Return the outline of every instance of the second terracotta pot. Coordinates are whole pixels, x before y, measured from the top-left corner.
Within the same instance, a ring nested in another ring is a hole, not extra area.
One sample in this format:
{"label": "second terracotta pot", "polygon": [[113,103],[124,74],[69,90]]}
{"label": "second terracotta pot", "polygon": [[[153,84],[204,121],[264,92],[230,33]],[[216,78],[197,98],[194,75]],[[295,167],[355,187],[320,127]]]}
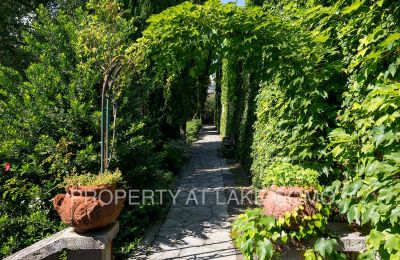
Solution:
{"label": "second terracotta pot", "polygon": [[264,213],[273,217],[278,218],[283,217],[286,213],[290,213],[301,206],[303,207],[303,210],[299,210],[299,214],[305,216],[310,216],[316,213],[315,203],[312,199],[314,194],[315,194],[315,190],[302,187],[280,187],[273,185],[269,189],[265,189],[260,192],[260,199],[263,204],[264,208]]}

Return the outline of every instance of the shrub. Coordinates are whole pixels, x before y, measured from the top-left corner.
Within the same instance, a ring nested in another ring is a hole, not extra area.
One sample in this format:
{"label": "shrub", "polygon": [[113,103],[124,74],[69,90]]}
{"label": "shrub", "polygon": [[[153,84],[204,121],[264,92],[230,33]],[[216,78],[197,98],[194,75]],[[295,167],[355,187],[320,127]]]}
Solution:
{"label": "shrub", "polygon": [[318,188],[319,184],[318,180],[319,174],[317,171],[310,169],[304,168],[298,165],[294,165],[290,163],[284,162],[275,162],[268,167],[264,175],[262,183],[263,187],[268,187],[272,185],[281,186],[299,186],[303,187]]}
{"label": "shrub", "polygon": [[197,134],[201,127],[202,121],[201,123],[201,119],[196,119],[196,118],[191,120],[186,123],[186,139],[189,143],[194,142],[197,138]]}
{"label": "shrub", "polygon": [[79,174],[80,175],[74,174],[70,175],[65,178],[62,185],[65,187],[74,186],[78,185],[81,186],[92,185],[97,186],[95,185],[110,184],[116,184],[122,180],[122,175],[118,168],[114,171],[107,171],[103,174],[99,173],[100,174],[93,174],[89,173]]}
{"label": "shrub", "polygon": [[[10,254],[60,230],[62,226],[50,200],[58,193],[64,192],[59,186],[65,177],[74,172],[97,172],[100,167],[100,136],[99,132],[101,118],[99,92],[104,77],[103,70],[115,56],[124,56],[127,46],[132,43],[133,21],[122,17],[121,5],[113,1],[104,0],[100,1],[89,1],[85,7],[67,11],[59,8],[49,10],[42,6],[37,11],[37,17],[33,18],[32,29],[24,34],[23,48],[34,57],[34,61],[22,74],[0,65],[0,167],[9,162],[12,164],[10,170],[0,174],[0,216],[0,258]],[[110,163],[110,169],[120,168],[122,172],[122,180],[131,188],[167,188],[173,180],[173,176],[168,169],[163,169],[163,141],[158,121],[158,113],[151,114],[146,104],[152,103],[151,87],[146,86],[147,90],[134,86],[131,81],[134,77],[132,71],[124,67],[115,81],[112,103],[118,101],[118,117],[115,125],[117,130],[112,147],[113,158]],[[116,181],[115,176],[103,176],[86,175],[73,177],[66,182],[91,184]],[[131,210],[127,208],[121,213],[121,217]]]}
{"label": "shrub", "polygon": [[213,94],[207,96],[202,115],[202,121],[205,123],[211,124],[214,123],[214,118],[215,100],[215,95]]}
{"label": "shrub", "polygon": [[[298,210],[288,213],[283,217],[279,219],[274,219],[273,217],[264,215],[261,208],[249,209],[237,217],[232,227],[232,237],[237,248],[239,248],[246,259],[257,259],[261,260],[268,259],[273,259],[279,255],[286,243],[289,247],[296,248],[301,241],[307,247],[311,247],[310,239],[314,239],[318,236],[324,235],[324,231],[330,212],[330,208],[317,203],[318,212],[312,216],[303,217],[298,214]],[[334,248],[320,251],[317,253],[332,257],[332,259],[342,259],[344,255],[337,254]],[[319,240],[317,243],[321,243]]]}
{"label": "shrub", "polygon": [[189,154],[189,146],[187,142],[183,140],[179,139],[177,140],[170,140],[164,144],[163,149],[164,156],[163,160],[164,166],[163,168],[167,169],[174,173],[177,173],[181,168],[190,155]]}

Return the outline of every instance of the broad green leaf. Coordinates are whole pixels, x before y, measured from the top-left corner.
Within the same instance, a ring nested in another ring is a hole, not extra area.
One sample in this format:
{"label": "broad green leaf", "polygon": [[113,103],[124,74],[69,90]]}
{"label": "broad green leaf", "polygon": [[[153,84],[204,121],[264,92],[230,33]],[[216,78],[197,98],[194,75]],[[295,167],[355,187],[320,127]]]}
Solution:
{"label": "broad green leaf", "polygon": [[394,42],[395,41],[400,39],[400,33],[395,33],[388,35],[388,36],[381,44],[382,46],[386,46]]}
{"label": "broad green leaf", "polygon": [[359,191],[363,184],[363,182],[362,180],[358,180],[356,181],[351,184],[346,188],[345,192],[347,196],[352,196],[356,195],[358,191]]}
{"label": "broad green leaf", "polygon": [[376,208],[375,206],[370,204],[366,204],[364,208],[365,210],[365,211],[361,216],[361,224],[363,225],[370,221],[374,214],[376,210]]}
{"label": "broad green leaf", "polygon": [[314,38],[314,41],[321,43],[323,43],[327,41],[330,37],[329,33],[322,33],[324,34],[319,34],[318,36]]}
{"label": "broad green leaf", "polygon": [[259,224],[262,225],[268,229],[268,230],[275,226],[276,221],[275,220],[274,218],[269,216],[265,216],[260,219]]}
{"label": "broad green leaf", "polygon": [[309,249],[304,253],[304,256],[305,260],[317,260],[317,257],[313,250]]}
{"label": "broad green leaf", "polygon": [[333,251],[335,246],[337,245],[337,241],[335,239],[331,239],[319,238],[314,245],[314,250],[320,254],[323,257],[331,255]]}
{"label": "broad green leaf", "polygon": [[270,240],[266,238],[264,238],[264,240],[258,242],[257,245],[256,254],[258,258],[258,259],[262,260],[267,259],[271,259],[273,255],[273,246]]}
{"label": "broad green leaf", "polygon": [[372,230],[369,235],[367,239],[368,243],[369,244],[374,248],[379,248],[380,244],[384,242],[385,240],[385,235],[380,232],[376,230]]}
{"label": "broad green leaf", "polygon": [[343,198],[345,199],[342,199],[338,202],[338,206],[341,214],[345,214],[349,209],[349,207],[351,200],[348,198]]}
{"label": "broad green leaf", "polygon": [[385,233],[385,241],[384,248],[388,250],[390,252],[396,251],[400,251],[400,235],[398,234],[391,234],[387,233],[386,235]]}
{"label": "broad green leaf", "polygon": [[393,64],[390,64],[388,69],[389,73],[393,76],[391,77],[395,77],[396,72],[397,68],[397,65],[395,63],[391,63]]}
{"label": "broad green leaf", "polygon": [[341,146],[342,145],[338,145],[332,150],[332,154],[334,157],[338,157],[344,150]]}
{"label": "broad green leaf", "polygon": [[391,211],[390,217],[390,221],[392,225],[393,226],[394,226],[399,223],[398,222],[400,218],[400,207],[397,207]]}
{"label": "broad green leaf", "polygon": [[358,10],[358,9],[363,3],[363,1],[359,0],[357,0],[353,2],[352,5],[348,6],[347,7],[343,9],[343,14],[348,14],[354,11]]}
{"label": "broad green leaf", "polygon": [[329,133],[329,137],[336,143],[347,142],[351,140],[351,136],[350,135],[346,133],[345,129],[341,128],[337,128],[335,129]]}
{"label": "broad green leaf", "polygon": [[360,223],[360,217],[361,205],[359,204],[355,204],[351,205],[348,212],[347,213],[347,217],[349,222],[352,223],[354,221],[356,221],[356,223]]}
{"label": "broad green leaf", "polygon": [[252,239],[248,239],[244,241],[243,242],[240,246],[240,250],[243,252],[251,252],[253,247],[253,241]]}

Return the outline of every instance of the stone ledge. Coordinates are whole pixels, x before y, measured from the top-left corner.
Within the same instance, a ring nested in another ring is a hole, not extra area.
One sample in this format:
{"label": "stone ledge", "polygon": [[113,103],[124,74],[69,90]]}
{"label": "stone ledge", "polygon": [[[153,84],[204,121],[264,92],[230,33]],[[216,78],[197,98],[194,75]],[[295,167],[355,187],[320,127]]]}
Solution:
{"label": "stone ledge", "polygon": [[[330,232],[338,237],[338,244],[336,250],[347,253],[354,257],[359,253],[365,250],[366,246],[366,237],[359,232],[355,231],[351,231],[345,223],[328,223],[327,228]],[[304,251],[299,249],[291,248],[284,251],[282,255],[282,260],[304,260]],[[308,241],[307,245],[311,246],[315,243],[314,239],[313,241]]]}
{"label": "stone ledge", "polygon": [[[98,251],[103,255],[108,255],[112,253],[110,252],[106,254],[102,251],[111,251],[111,242],[119,231],[119,222],[114,222],[104,229],[94,232],[82,234],[77,234],[72,227],[67,228],[57,233],[15,253],[5,258],[5,260],[11,260],[24,259],[28,260],[32,259],[48,259],[64,250],[72,251],[75,256],[80,251]],[[109,257],[99,257],[106,260]]]}
{"label": "stone ledge", "polygon": [[365,236],[359,232],[349,230],[347,224],[343,223],[329,223],[327,227],[328,230],[339,237],[339,243],[337,249],[338,250],[344,252],[354,252],[356,253],[365,250],[366,246],[366,236]]}

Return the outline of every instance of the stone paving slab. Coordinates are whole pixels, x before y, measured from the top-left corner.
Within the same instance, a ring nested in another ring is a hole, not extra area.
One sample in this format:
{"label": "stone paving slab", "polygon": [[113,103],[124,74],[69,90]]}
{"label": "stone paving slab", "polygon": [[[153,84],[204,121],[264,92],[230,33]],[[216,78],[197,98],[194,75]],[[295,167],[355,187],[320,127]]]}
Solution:
{"label": "stone paving slab", "polygon": [[186,166],[185,171],[177,186],[177,190],[180,190],[174,204],[172,204],[163,224],[160,228],[151,249],[147,259],[151,260],[172,259],[213,259],[236,260],[239,254],[234,247],[230,235],[231,224],[229,221],[228,209],[226,203],[226,195],[224,191],[224,180],[223,175],[227,170],[226,164],[220,156],[218,151],[221,141],[215,127],[209,126],[204,126],[201,131],[199,140],[193,144],[191,158]]}

